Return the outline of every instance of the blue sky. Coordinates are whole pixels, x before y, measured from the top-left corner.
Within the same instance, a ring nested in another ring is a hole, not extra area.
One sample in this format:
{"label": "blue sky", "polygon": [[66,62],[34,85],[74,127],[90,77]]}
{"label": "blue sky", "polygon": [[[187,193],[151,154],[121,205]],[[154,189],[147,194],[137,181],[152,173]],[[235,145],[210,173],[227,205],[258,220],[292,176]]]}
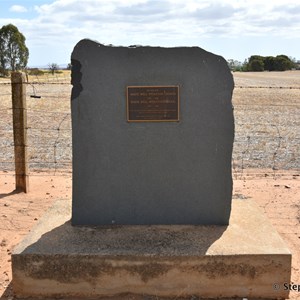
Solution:
{"label": "blue sky", "polygon": [[68,64],[72,50],[77,42],[84,38],[89,38],[105,44],[124,45],[156,45],[169,47],[180,46],[198,46],[207,50],[223,56],[227,59],[235,59],[241,61],[255,54],[262,55],[274,55],[285,54],[300,60],[300,0],[274,0],[270,1],[250,0],[134,0],[0,0],[0,27],[9,23],[16,25],[26,38],[26,44],[30,51],[29,66],[46,66],[50,63]]}

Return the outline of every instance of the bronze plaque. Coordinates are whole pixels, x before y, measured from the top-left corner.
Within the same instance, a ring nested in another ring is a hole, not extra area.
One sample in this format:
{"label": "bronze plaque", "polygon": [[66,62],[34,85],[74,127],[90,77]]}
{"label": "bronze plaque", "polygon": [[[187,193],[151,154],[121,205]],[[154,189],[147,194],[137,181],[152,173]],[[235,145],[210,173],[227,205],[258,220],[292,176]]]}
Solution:
{"label": "bronze plaque", "polygon": [[127,86],[127,118],[128,122],[166,122],[179,121],[179,86]]}

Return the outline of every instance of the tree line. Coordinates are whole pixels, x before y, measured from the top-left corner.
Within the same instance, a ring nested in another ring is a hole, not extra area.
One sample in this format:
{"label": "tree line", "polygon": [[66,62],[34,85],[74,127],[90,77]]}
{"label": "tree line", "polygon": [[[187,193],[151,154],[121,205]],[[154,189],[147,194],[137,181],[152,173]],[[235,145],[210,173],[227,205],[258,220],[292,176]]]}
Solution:
{"label": "tree line", "polygon": [[285,55],[277,55],[276,57],[272,56],[267,56],[253,55],[248,59],[247,59],[242,63],[236,60],[230,59],[227,61],[229,68],[233,71],[255,72],[268,71],[285,71],[299,68],[299,64],[295,58],[291,58]]}

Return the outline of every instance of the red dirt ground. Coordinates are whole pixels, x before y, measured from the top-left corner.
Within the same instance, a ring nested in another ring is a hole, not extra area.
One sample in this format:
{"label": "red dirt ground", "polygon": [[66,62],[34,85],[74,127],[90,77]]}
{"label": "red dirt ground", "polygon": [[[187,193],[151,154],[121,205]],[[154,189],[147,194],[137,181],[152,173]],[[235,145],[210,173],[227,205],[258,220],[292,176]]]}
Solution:
{"label": "red dirt ground", "polygon": [[[0,300],[14,299],[11,284],[12,275],[11,270],[11,253],[13,248],[31,229],[51,204],[58,199],[70,199],[71,195],[71,173],[58,173],[54,176],[49,173],[32,173],[30,180],[30,190],[28,194],[14,192],[14,177],[4,173],[0,173],[0,205],[1,209],[0,216]],[[270,177],[270,170],[246,170],[248,171],[234,180],[234,187],[233,198],[244,199],[250,197],[259,205],[288,246],[293,255],[292,268],[292,277],[291,282],[300,284],[300,205],[299,200],[300,190],[300,179],[299,172],[293,171],[283,171]],[[300,299],[300,293],[296,292],[292,292],[289,299]],[[127,299],[136,299],[131,297]]]}

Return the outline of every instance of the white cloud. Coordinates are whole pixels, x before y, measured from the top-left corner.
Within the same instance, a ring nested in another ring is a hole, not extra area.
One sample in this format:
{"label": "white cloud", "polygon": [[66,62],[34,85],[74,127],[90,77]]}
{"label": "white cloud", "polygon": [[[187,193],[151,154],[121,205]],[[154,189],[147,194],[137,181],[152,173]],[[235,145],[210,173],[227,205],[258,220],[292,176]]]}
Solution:
{"label": "white cloud", "polygon": [[[236,38],[236,46],[243,47],[238,41],[248,38],[273,38],[281,41],[280,45],[284,45],[282,40],[288,38],[295,41],[295,45],[299,45],[300,33],[300,7],[299,0],[286,0],[284,4],[281,0],[264,1],[258,0],[121,0],[49,0],[47,4],[34,6],[35,15],[28,19],[15,19],[10,22],[17,25],[24,34],[32,49],[39,47],[40,52],[47,52],[54,55],[55,51],[66,52],[68,56],[71,50],[78,41],[83,38],[89,38],[108,44],[123,45],[140,44],[169,46],[184,45],[188,46],[195,45],[201,45],[210,38],[215,43]],[[26,7],[14,5],[10,9],[25,11]],[[260,46],[256,43],[252,44],[254,48]],[[7,23],[3,18],[0,22]],[[56,59],[47,59],[52,62]]]}
{"label": "white cloud", "polygon": [[10,11],[12,12],[23,13],[28,11],[26,7],[19,5],[13,5],[10,7]]}
{"label": "white cloud", "polygon": [[[292,26],[298,30],[300,23],[300,10],[297,0],[287,0],[284,6],[280,0],[273,0],[272,4],[263,2],[259,0],[248,1],[242,0],[216,0],[212,1],[204,0],[113,0],[87,0],[83,1],[73,0],[57,0],[49,4],[34,7],[39,16],[36,22],[51,24],[61,23],[67,29],[80,30],[89,29],[91,25],[95,29],[91,32],[92,36],[98,30],[99,35],[104,31],[111,32],[108,36],[121,34],[122,29],[127,29],[126,35],[130,35],[132,31],[138,31],[143,39],[148,34],[149,27],[159,29],[158,35],[167,35],[181,32],[185,29],[199,34],[199,26],[203,34],[211,36],[220,34],[224,35],[255,34],[259,36],[265,31],[276,35],[291,34],[290,30]],[[294,29],[292,34],[300,35]],[[120,28],[117,32],[113,32],[116,28]],[[173,25],[177,23],[177,27]]]}

